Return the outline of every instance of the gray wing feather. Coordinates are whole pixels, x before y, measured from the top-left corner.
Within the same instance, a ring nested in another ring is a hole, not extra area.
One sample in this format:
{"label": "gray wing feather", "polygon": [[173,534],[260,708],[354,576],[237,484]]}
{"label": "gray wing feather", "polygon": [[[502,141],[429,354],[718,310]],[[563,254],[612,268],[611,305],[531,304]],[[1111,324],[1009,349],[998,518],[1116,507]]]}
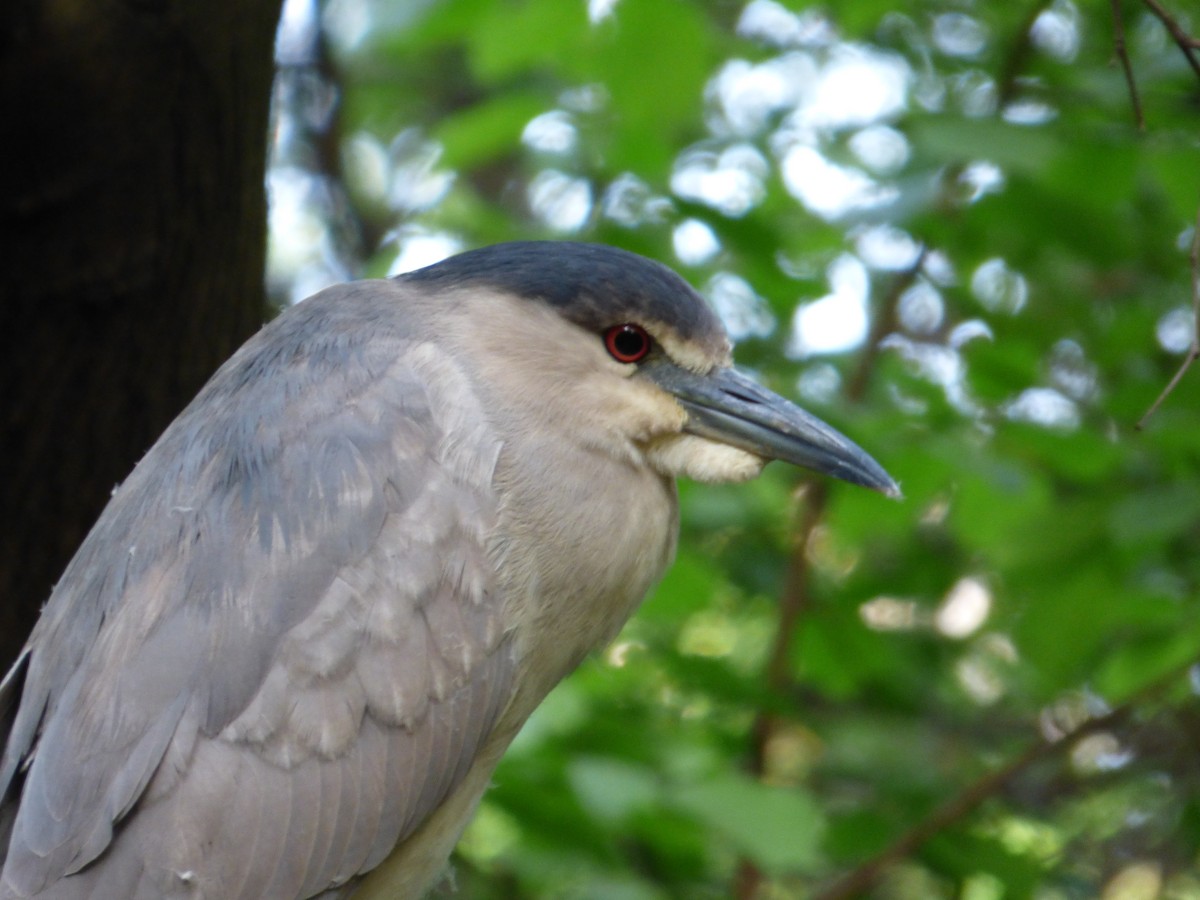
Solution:
{"label": "gray wing feather", "polygon": [[[0,827],[11,823],[0,896],[254,897],[312,897],[371,869],[421,823],[461,778],[509,697],[513,661],[501,621],[488,545],[497,516],[490,484],[499,451],[464,376],[412,333],[395,298],[349,286],[307,301],[275,321],[226,364],[122,486],[71,564],[29,642],[23,690],[0,763]],[[0,688],[0,705],[16,680],[12,674]]]}

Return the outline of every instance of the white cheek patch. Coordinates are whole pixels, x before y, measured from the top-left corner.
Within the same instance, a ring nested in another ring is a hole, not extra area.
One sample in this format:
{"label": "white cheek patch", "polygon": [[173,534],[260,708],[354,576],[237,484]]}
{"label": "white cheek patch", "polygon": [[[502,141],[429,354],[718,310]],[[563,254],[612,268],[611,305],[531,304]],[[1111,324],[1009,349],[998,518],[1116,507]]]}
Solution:
{"label": "white cheek patch", "polygon": [[722,483],[746,481],[758,476],[767,460],[738,448],[692,435],[682,434],[668,436],[655,441],[646,448],[646,458],[659,473],[673,477],[686,477],[702,483]]}
{"label": "white cheek patch", "polygon": [[[656,435],[680,433],[687,420],[687,413],[673,397],[654,386],[632,380],[626,383],[629,389],[611,397],[612,402],[606,413],[615,422],[620,423],[620,428],[636,441],[649,441]],[[606,392],[613,394],[610,385],[598,385],[597,390],[589,395],[593,397],[604,397]]]}

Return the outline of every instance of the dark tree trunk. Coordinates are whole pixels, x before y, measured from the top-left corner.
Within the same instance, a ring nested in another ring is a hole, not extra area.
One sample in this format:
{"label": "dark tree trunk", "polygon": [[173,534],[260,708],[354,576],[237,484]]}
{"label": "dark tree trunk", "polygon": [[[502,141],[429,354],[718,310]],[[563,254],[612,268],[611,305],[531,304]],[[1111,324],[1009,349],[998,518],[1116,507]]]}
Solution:
{"label": "dark tree trunk", "polygon": [[265,202],[263,188],[274,32],[281,0],[12,0],[0,5],[0,130],[4,161],[0,171],[0,396],[3,473],[0,483],[0,672],[12,660],[61,571],[118,483],[220,362],[258,326],[264,313]]}

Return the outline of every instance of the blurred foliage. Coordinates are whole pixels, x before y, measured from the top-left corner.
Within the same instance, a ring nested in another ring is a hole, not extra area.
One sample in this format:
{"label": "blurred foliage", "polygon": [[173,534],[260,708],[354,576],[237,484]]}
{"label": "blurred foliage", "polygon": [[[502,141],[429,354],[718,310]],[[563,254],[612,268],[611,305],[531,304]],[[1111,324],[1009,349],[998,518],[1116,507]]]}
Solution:
{"label": "blurred foliage", "polygon": [[[1189,254],[1200,197],[1200,79],[1150,6],[1122,0],[1123,31],[1145,125],[1139,129],[1115,46],[1110,3],[859,0],[830,7],[769,0],[449,0],[405,3],[329,0],[316,27],[294,8],[281,36],[275,155],[273,289],[282,300],[348,275],[380,275],[469,246],[520,238],[573,238],[618,244],[671,263],[713,300],[739,339],[738,360],[857,438],[903,483],[901,503],[774,466],[749,486],[682,488],[683,539],[675,567],[616,644],[557,689],[514,744],[455,858],[459,894],[471,898],[937,897],[1200,898],[1200,713],[1188,667],[1200,652],[1200,370],[1189,373],[1140,432],[1134,427],[1179,366],[1195,330]],[[1182,34],[1200,34],[1195,5],[1161,0]],[[851,338],[821,350],[820,303]]]}

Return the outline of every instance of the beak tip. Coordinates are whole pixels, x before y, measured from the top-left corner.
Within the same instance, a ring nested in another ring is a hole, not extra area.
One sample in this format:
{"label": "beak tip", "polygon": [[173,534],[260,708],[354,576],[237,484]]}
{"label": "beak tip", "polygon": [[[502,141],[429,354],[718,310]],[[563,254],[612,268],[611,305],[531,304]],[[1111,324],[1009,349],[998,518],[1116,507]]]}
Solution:
{"label": "beak tip", "polygon": [[844,444],[829,467],[814,466],[810,467],[840,480],[875,491],[890,499],[898,500],[903,498],[903,493],[897,481],[871,456],[855,444],[843,437]]}
{"label": "beak tip", "polygon": [[842,479],[877,492],[890,499],[897,500],[903,499],[903,493],[898,483],[884,470],[868,457],[871,464],[864,472],[857,473],[859,477],[847,478],[840,473],[836,473],[834,477],[841,477]]}

